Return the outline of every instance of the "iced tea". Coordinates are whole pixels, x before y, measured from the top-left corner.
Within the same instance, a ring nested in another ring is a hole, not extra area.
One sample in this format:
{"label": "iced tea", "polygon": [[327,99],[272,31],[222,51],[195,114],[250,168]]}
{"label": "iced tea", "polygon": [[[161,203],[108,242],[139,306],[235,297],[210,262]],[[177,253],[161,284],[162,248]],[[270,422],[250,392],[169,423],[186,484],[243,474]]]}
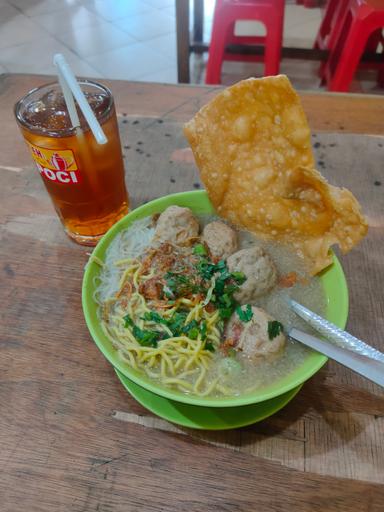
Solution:
{"label": "iced tea", "polygon": [[68,235],[80,244],[94,245],[107,230],[128,211],[128,198],[124,178],[124,168],[114,103],[110,91],[105,87],[94,82],[84,80],[79,82],[108,140],[103,146],[98,144],[78,108],[82,130],[76,130],[72,126],[62,93],[57,83],[47,85],[32,91],[16,104],[15,112],[18,123],[51,199]]}

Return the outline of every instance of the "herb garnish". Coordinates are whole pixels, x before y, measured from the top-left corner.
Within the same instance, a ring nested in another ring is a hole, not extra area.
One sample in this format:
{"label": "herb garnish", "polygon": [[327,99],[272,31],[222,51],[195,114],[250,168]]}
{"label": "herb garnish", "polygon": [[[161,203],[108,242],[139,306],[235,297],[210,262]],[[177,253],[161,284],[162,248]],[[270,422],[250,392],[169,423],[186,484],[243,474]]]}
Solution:
{"label": "herb garnish", "polygon": [[140,329],[138,326],[134,325],[132,331],[133,334],[138,343],[143,346],[148,346],[157,347],[157,342],[164,337],[163,334],[157,331],[145,330]]}
{"label": "herb garnish", "polygon": [[205,292],[206,290],[196,283],[190,276],[183,274],[179,274],[172,272],[167,272],[165,275],[166,284],[167,285],[163,287],[163,291],[166,296],[172,298],[177,297],[181,297],[196,293],[203,291]]}
{"label": "herb garnish", "polygon": [[199,328],[202,340],[205,341],[207,336],[207,322],[204,320],[200,323]]}
{"label": "herb garnish", "polygon": [[178,336],[182,334],[182,329],[186,320],[187,316],[187,312],[180,312],[176,311],[168,321],[167,319],[167,325],[171,331],[173,335],[174,336]]}
{"label": "herb garnish", "polygon": [[187,332],[188,337],[193,340],[196,340],[198,337],[199,333],[199,329],[197,327],[193,327],[188,331]]}
{"label": "herb garnish", "polygon": [[219,310],[219,315],[221,319],[227,319],[231,317],[233,310],[233,308],[231,307],[220,307]]}
{"label": "herb garnish", "polygon": [[[198,324],[199,323],[195,320],[192,320],[192,321],[182,327],[181,332],[181,334],[187,334],[189,337],[189,333],[195,329],[197,328]],[[198,334],[198,329],[197,331],[196,338],[190,338],[192,339],[196,339]]]}
{"label": "herb garnish", "polygon": [[167,320],[160,315],[159,313],[152,311],[148,312],[145,312],[143,317],[141,318],[144,320],[153,322],[158,323],[167,324]]}
{"label": "herb garnish", "polygon": [[210,342],[206,342],[204,346],[204,349],[209,351],[214,353],[215,349],[214,345]]}
{"label": "herb garnish", "polygon": [[[157,347],[157,343],[160,339],[164,339],[166,336],[166,334],[161,332],[149,330],[143,330],[138,327],[134,323],[132,319],[128,314],[123,317],[124,323],[124,328],[132,328],[132,333],[135,338],[140,345],[145,346],[150,346]],[[151,315],[151,321],[152,319],[152,314],[156,316],[156,313],[152,312],[150,314],[146,313],[146,315]]]}
{"label": "herb garnish", "polygon": [[205,256],[207,255],[207,251],[204,245],[199,243],[200,244],[196,244],[193,249],[193,254],[201,256]]}
{"label": "herb garnish", "polygon": [[[165,275],[165,284],[163,288],[163,293],[167,298],[172,299],[198,293],[205,294],[207,301],[215,306],[219,314],[219,320],[217,326],[221,332],[224,328],[224,321],[230,318],[236,309],[240,319],[246,322],[252,318],[253,314],[249,304],[244,311],[238,304],[233,295],[247,278],[243,272],[229,272],[226,262],[222,260],[215,264],[209,259],[206,247],[201,243],[194,246],[193,253],[200,257],[196,266],[199,275],[197,279],[187,274],[168,271]],[[199,321],[193,320],[185,324],[189,312],[180,308],[169,318],[164,317],[156,311],[148,311],[142,316],[142,320],[156,324],[160,330],[148,329],[140,329],[128,314],[123,317],[125,328],[130,328],[138,343],[144,346],[150,346],[157,347],[158,341],[171,337],[176,337],[185,335],[194,340],[200,336],[201,340],[205,342],[204,349],[213,352],[215,348],[214,344],[207,341],[207,322],[203,320]],[[170,331],[163,332],[161,325],[166,326]]]}
{"label": "herb garnish", "polygon": [[237,301],[233,298],[233,294],[238,290],[240,285],[247,279],[243,272],[229,272],[228,268],[225,261],[221,259],[216,265],[203,256],[197,266],[198,271],[204,280],[209,280],[214,276],[215,280],[215,284],[209,301],[214,304],[219,311],[220,319],[225,320],[229,318],[238,305]]}
{"label": "herb garnish", "polygon": [[238,285],[239,285],[243,284],[246,280],[247,279],[244,273],[236,271],[231,273],[231,277],[235,280]]}
{"label": "herb garnish", "polygon": [[253,315],[253,313],[250,305],[248,304],[247,304],[244,311],[239,305],[236,309],[236,312],[239,318],[242,322],[248,322],[252,319]]}
{"label": "herb garnish", "polygon": [[129,327],[133,327],[134,323],[130,316],[128,314],[123,317],[124,322],[124,326],[125,328]]}
{"label": "herb garnish", "polygon": [[284,328],[283,325],[278,321],[274,320],[272,321],[268,321],[268,335],[270,340],[274,339],[276,337],[282,332],[283,332]]}
{"label": "herb garnish", "polygon": [[[176,311],[170,319],[165,318],[155,311],[147,311],[142,318],[145,321],[166,325],[170,330],[173,337],[185,335],[194,340],[200,335],[203,342],[207,337],[207,322],[203,320],[199,322],[193,320],[185,324],[188,313],[184,311]],[[169,333],[147,329],[142,329],[137,326],[129,315],[123,316],[124,324],[124,328],[132,328],[132,334],[140,345],[157,347],[158,341],[170,338]],[[204,347],[206,350],[213,351],[215,350],[214,344],[206,342]]]}
{"label": "herb garnish", "polygon": [[205,280],[210,280],[213,275],[216,271],[216,265],[212,263],[211,263],[206,259],[204,258],[199,261],[197,265],[197,269],[200,274]]}

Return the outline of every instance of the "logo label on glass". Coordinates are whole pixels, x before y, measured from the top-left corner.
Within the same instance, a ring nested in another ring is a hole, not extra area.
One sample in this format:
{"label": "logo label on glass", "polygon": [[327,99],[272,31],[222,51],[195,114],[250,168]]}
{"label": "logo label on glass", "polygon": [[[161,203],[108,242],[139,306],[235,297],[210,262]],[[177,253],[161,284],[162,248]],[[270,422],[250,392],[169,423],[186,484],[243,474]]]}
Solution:
{"label": "logo label on glass", "polygon": [[81,175],[79,170],[73,153],[71,149],[61,150],[53,150],[39,147],[27,142],[33,158],[42,177],[49,181],[61,184],[76,184],[81,182]]}

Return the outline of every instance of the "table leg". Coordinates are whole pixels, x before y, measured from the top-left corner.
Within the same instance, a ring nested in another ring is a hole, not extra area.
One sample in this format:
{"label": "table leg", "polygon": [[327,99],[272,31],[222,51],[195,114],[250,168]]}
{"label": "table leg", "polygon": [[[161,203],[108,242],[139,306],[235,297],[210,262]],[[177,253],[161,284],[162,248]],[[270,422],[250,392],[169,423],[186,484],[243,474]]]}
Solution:
{"label": "table leg", "polygon": [[189,55],[189,48],[190,44],[189,37],[189,0],[175,0],[176,14],[177,56],[178,78],[178,83],[190,83]]}
{"label": "table leg", "polygon": [[203,32],[204,10],[204,0],[194,0],[194,10],[193,17],[194,15],[193,36],[194,42],[203,42]]}

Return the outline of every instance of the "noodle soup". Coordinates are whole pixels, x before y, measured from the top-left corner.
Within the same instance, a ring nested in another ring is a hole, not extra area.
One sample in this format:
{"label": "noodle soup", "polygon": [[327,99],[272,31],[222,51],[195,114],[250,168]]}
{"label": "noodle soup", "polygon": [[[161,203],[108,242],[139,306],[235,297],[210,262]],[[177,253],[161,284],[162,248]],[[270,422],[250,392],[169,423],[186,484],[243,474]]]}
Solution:
{"label": "noodle soup", "polygon": [[[294,371],[307,357],[309,350],[283,335],[292,326],[301,327],[301,321],[291,312],[287,302],[288,296],[293,298],[320,314],[324,314],[325,303],[323,290],[319,279],[308,276],[302,261],[285,247],[260,241],[248,232],[236,230],[236,246],[226,247],[222,243],[225,236],[218,231],[218,224],[233,229],[214,217],[199,217],[195,225],[191,218],[167,219],[166,226],[160,216],[156,223],[151,216],[139,220],[117,235],[108,248],[97,282],[95,297],[99,318],[103,331],[125,364],[141,372],[160,385],[196,396],[237,396],[262,388]],[[247,266],[243,256],[262,254]],[[211,225],[215,226],[213,237],[206,236]],[[270,261],[273,267],[267,268],[260,265]],[[265,276],[273,277],[274,283],[267,282]],[[249,269],[258,270],[258,275],[249,273]],[[220,254],[229,248],[232,254]],[[260,291],[260,283],[266,289]]]}

